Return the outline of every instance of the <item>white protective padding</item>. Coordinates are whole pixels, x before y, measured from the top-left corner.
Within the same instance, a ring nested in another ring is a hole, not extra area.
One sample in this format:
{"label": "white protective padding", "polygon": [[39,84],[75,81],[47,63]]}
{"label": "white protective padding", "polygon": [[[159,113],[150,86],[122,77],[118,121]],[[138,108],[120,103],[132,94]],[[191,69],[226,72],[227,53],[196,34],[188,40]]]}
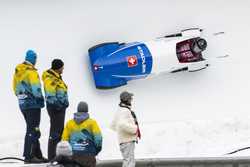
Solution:
{"label": "white protective padding", "polygon": [[69,142],[67,141],[62,141],[58,143],[56,149],[56,156],[72,156],[73,152],[72,154],[72,148]]}
{"label": "white protective padding", "polygon": [[144,42],[148,48],[152,56],[153,61],[151,74],[154,75],[158,75],[164,73],[170,72],[184,67],[187,67],[193,71],[197,70],[204,67],[205,66],[207,62],[184,63],[180,63],[177,56],[176,51],[176,44],[178,43],[186,40],[192,38],[200,37],[201,35],[201,29],[197,28],[192,28],[194,29],[189,29],[181,31],[182,35],[181,37],[175,37],[163,38],[150,41],[146,42]]}
{"label": "white protective padding", "polygon": [[158,75],[162,73],[170,72],[179,68],[181,68],[185,66],[185,64],[181,63],[180,64],[176,54],[176,45],[177,43],[187,39],[189,38],[177,37],[173,37],[175,38],[170,38],[150,41],[145,43],[149,50],[152,56],[153,60],[153,62],[151,74],[156,75],[154,74]]}
{"label": "white protective padding", "polygon": [[207,60],[202,61],[197,62],[189,63],[188,67],[188,71],[191,72],[203,69],[207,67],[208,65],[208,64]]}

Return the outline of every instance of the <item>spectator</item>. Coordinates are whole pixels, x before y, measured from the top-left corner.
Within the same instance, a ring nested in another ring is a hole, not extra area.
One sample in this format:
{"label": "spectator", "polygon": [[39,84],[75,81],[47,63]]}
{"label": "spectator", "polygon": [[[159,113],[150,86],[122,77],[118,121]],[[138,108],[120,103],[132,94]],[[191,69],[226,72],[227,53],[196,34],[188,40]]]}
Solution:
{"label": "spectator", "polygon": [[56,146],[59,141],[60,141],[62,134],[64,126],[65,118],[65,112],[67,107],[69,106],[67,90],[67,86],[63,80],[61,75],[62,75],[64,68],[64,64],[62,60],[58,59],[54,59],[51,64],[51,68],[43,72],[42,79],[43,79],[45,95],[46,99],[46,105],[49,117],[50,117],[50,131],[48,143],[48,159],[51,160],[55,157],[56,153]]}
{"label": "spectator", "polygon": [[133,94],[126,91],[125,91],[120,94],[120,102],[118,110],[115,114],[115,115],[111,124],[111,128],[115,131],[117,132],[118,139],[121,153],[123,158],[123,166],[121,167],[135,167],[136,162],[135,161],[134,151],[135,149],[135,142],[138,143],[138,139],[140,139],[141,135],[138,122],[135,113],[131,109],[131,105]]}
{"label": "spectator", "polygon": [[28,50],[26,53],[25,61],[22,63],[16,66],[13,81],[13,86],[14,92],[18,99],[19,105],[21,111],[26,123],[26,132],[24,146],[24,151],[23,155],[25,159],[24,160],[25,163],[40,163],[48,161],[43,157],[41,152],[39,139],[41,135],[39,127],[40,126],[41,110],[44,106],[44,98],[41,89],[41,85],[39,75],[35,66],[37,58],[37,54],[32,50]]}
{"label": "spectator", "polygon": [[70,144],[72,148],[72,152],[73,152],[72,158],[77,164],[81,164],[81,166],[88,167],[95,167],[96,165],[96,155],[101,151],[102,147],[102,137],[100,129],[96,121],[95,120],[90,118],[89,115],[88,110],[88,106],[86,102],[80,102],[78,105],[76,114],[75,112],[74,114],[74,118],[71,120],[67,122],[66,127],[65,127],[63,132],[62,139],[64,141],[68,141]]}

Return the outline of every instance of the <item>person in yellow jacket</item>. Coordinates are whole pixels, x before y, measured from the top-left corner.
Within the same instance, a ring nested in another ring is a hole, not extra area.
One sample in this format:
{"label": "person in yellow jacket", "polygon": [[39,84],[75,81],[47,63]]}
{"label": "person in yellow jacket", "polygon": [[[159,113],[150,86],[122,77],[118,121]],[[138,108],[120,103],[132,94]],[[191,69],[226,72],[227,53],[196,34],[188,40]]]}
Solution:
{"label": "person in yellow jacket", "polygon": [[101,151],[102,147],[102,136],[101,131],[97,123],[94,119],[89,118],[88,107],[87,103],[85,102],[80,102],[78,105],[76,114],[75,112],[74,114],[74,118],[73,119],[68,121],[65,128],[64,129],[62,137],[62,141],[67,141],[69,142],[72,149],[73,154],[72,159],[79,164],[80,164],[85,167],[95,167],[96,165],[96,160],[95,156]]}
{"label": "person in yellow jacket", "polygon": [[48,159],[51,160],[56,156],[56,146],[60,140],[63,131],[65,118],[65,113],[66,109],[69,105],[68,99],[67,86],[63,80],[61,75],[62,75],[64,67],[64,64],[62,60],[58,59],[54,59],[51,64],[51,68],[43,72],[42,79],[44,84],[44,88],[46,100],[46,106],[50,119],[50,133],[48,143]]}
{"label": "person in yellow jacket", "polygon": [[39,139],[41,134],[39,128],[40,124],[41,110],[44,106],[44,98],[41,89],[41,85],[39,76],[36,68],[35,67],[37,55],[33,50],[28,50],[26,53],[25,61],[22,63],[16,66],[14,75],[13,80],[13,88],[14,92],[17,97],[19,103],[19,107],[24,117],[26,124],[26,132],[24,146],[24,151],[23,155],[25,158],[25,163],[39,163],[47,161],[42,155]]}

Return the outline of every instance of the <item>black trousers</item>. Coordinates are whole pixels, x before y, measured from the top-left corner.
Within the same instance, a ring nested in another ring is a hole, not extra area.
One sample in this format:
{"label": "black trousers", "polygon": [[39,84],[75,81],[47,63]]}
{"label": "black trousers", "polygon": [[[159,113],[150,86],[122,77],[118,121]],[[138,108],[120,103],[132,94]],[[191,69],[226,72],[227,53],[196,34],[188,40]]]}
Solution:
{"label": "black trousers", "polygon": [[26,132],[24,146],[24,150],[23,155],[25,158],[26,159],[30,159],[33,157],[42,158],[42,152],[41,152],[39,139],[41,135],[39,127],[40,126],[41,110],[42,109],[38,108],[36,109],[30,109],[22,110],[22,113],[24,117],[26,124]]}
{"label": "black trousers", "polygon": [[54,160],[65,167],[96,167],[96,159],[94,155],[74,155],[72,156],[57,156]]}
{"label": "black trousers", "polygon": [[79,163],[81,167],[96,167],[96,159],[94,155],[73,155],[72,157],[75,162],[77,162],[78,165]]}
{"label": "black trousers", "polygon": [[50,118],[50,134],[48,142],[48,159],[51,160],[56,157],[56,147],[59,142],[60,142],[64,127],[65,117],[65,109],[63,109],[59,110],[54,108],[49,108],[48,106],[47,110]]}

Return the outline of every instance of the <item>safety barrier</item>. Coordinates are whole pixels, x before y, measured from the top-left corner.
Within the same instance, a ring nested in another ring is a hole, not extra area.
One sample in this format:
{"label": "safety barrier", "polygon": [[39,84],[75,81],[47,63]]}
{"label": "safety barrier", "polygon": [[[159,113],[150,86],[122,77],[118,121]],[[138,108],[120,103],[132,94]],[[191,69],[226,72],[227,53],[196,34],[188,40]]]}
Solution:
{"label": "safety barrier", "polygon": [[[136,167],[250,167],[250,157],[245,156],[243,157],[208,157],[188,158],[168,158],[164,159],[160,158],[148,159],[140,159],[136,160]],[[97,163],[97,167],[122,167],[122,160],[102,160]]]}

